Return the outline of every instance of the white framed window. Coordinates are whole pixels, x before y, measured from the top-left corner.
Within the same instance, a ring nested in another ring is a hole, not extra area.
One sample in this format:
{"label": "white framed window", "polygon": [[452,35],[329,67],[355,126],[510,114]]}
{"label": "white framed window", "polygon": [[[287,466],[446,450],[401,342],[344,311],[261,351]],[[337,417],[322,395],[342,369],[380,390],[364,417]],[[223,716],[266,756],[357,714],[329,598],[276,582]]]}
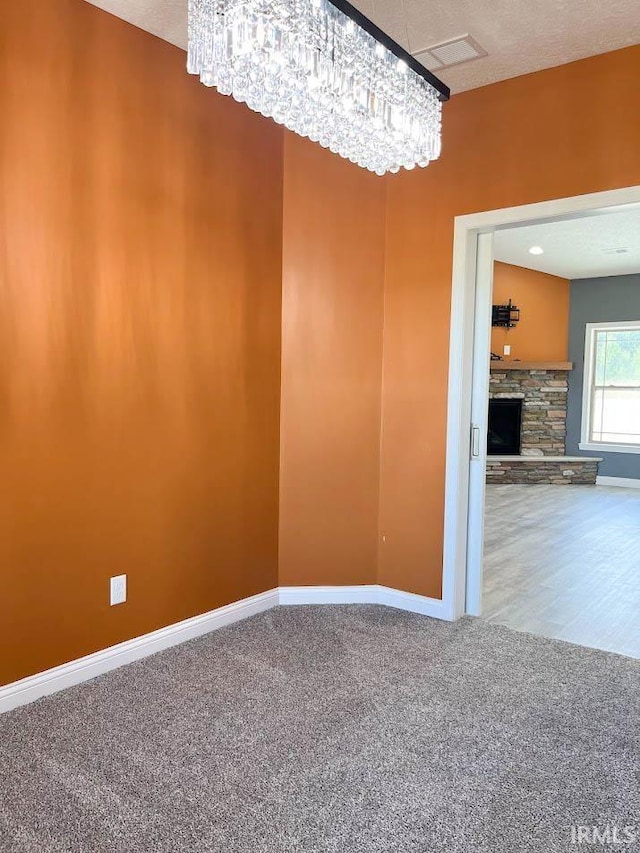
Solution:
{"label": "white framed window", "polygon": [[582,431],[580,449],[610,452],[640,453],[640,320],[628,322],[587,324],[586,329],[583,396]]}

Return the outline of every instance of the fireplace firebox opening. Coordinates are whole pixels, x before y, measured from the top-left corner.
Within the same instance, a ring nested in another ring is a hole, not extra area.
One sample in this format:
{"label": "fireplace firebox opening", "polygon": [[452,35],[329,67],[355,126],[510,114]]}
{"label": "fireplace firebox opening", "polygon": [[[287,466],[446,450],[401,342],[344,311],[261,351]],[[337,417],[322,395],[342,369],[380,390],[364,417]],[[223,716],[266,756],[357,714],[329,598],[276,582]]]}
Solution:
{"label": "fireplace firebox opening", "polygon": [[521,446],[522,411],[523,399],[490,399],[489,404],[488,433],[487,451],[488,455],[520,455]]}

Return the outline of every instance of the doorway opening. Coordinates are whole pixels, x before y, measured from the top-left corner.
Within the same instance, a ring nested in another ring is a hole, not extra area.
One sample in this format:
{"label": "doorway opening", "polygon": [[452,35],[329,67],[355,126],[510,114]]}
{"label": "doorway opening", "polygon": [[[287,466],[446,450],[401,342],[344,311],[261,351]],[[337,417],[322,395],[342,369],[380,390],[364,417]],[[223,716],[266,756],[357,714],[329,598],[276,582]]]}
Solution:
{"label": "doorway opening", "polygon": [[[561,421],[567,417],[557,408],[547,420],[557,419],[555,436],[544,435],[545,424],[538,436],[531,427],[531,416],[536,414],[540,423],[546,419],[540,415],[540,406],[526,397],[531,387],[533,395],[544,393],[535,389],[535,377],[523,375],[523,369],[535,373],[539,364],[527,365],[525,351],[519,352],[509,343],[496,354],[491,321],[497,317],[494,303],[507,303],[506,296],[492,300],[495,241],[503,241],[503,231],[519,232],[519,238],[533,249],[525,229],[637,210],[640,214],[640,186],[620,190],[459,217],[455,224],[453,302],[451,340],[445,529],[444,595],[454,618],[463,614],[483,615],[483,563],[485,531],[485,500],[494,483],[487,484],[488,459],[495,478],[505,476],[526,481],[512,484],[526,491],[537,475],[542,478],[549,473],[542,468],[556,456],[560,476],[573,467],[580,469],[581,461],[571,462]],[[509,512],[501,508],[500,530],[514,528],[509,549],[520,535],[512,522],[526,515],[512,494],[507,500]],[[512,383],[491,394],[491,377],[507,373],[507,367],[516,368],[526,387],[515,390]],[[568,355],[547,360],[547,369],[567,369]],[[507,302],[521,312],[517,320],[524,331],[525,313],[512,296]],[[596,451],[584,449],[574,451],[579,458],[596,459]],[[547,374],[548,381],[557,388],[563,384],[562,376]],[[631,491],[616,490],[615,494],[631,496]],[[548,330],[542,329],[537,336],[542,340]],[[497,401],[491,405],[491,431],[490,426],[490,397]],[[504,334],[516,340],[511,330]],[[605,474],[601,485],[608,485]],[[531,313],[527,330],[531,331]],[[498,442],[504,443],[499,453]],[[640,489],[633,497],[640,497]]]}

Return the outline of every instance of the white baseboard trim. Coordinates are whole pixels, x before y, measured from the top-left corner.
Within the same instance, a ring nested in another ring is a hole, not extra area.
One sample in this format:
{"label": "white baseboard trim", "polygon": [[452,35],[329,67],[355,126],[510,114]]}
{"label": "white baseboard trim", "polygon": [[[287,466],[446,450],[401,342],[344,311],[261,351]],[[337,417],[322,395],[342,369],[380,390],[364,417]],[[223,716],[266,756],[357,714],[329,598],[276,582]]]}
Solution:
{"label": "white baseboard trim", "polygon": [[279,587],[279,601],[281,605],[292,606],[327,604],[380,604],[444,620],[450,620],[452,617],[443,601],[378,585],[348,586]]}
{"label": "white baseboard trim", "polygon": [[596,485],[610,486],[619,487],[640,489],[640,479],[605,476],[597,476],[596,481]]}
{"label": "white baseboard trim", "polygon": [[265,611],[277,605],[360,604],[380,604],[444,620],[452,618],[442,601],[377,585],[352,586],[281,587],[253,596],[119,644],[12,683],[0,688],[0,714],[92,679],[120,667]]}
{"label": "white baseboard trim", "polygon": [[295,587],[279,587],[279,603],[286,606],[330,604],[378,604],[377,589],[377,585],[355,585],[353,586],[317,586]]}
{"label": "white baseboard trim", "polygon": [[278,604],[278,589],[273,589],[138,637],[34,675],[0,688],[0,714],[40,698],[92,679],[107,672],[267,610]]}
{"label": "white baseboard trim", "polygon": [[402,591],[383,586],[378,586],[379,594],[378,603],[384,605],[446,621],[453,621],[453,614],[451,608],[442,600]]}

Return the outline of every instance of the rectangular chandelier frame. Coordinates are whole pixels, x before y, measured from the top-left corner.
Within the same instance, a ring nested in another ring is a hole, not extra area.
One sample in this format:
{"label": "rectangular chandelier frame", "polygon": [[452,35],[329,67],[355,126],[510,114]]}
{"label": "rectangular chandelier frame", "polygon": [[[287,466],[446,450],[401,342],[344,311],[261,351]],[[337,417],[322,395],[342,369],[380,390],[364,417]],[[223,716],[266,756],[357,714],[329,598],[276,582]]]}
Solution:
{"label": "rectangular chandelier frame", "polygon": [[345,0],[328,0],[328,2],[350,18],[359,26],[385,47],[399,59],[405,62],[409,68],[433,86],[438,91],[441,102],[447,102],[450,98],[450,89],[436,75],[431,72],[413,56],[349,2]]}
{"label": "rectangular chandelier frame", "polygon": [[442,104],[450,98],[450,89],[421,63],[346,0],[189,0],[189,37],[187,69],[206,86],[213,87],[303,137],[380,176],[405,169],[424,168],[441,155]]}

